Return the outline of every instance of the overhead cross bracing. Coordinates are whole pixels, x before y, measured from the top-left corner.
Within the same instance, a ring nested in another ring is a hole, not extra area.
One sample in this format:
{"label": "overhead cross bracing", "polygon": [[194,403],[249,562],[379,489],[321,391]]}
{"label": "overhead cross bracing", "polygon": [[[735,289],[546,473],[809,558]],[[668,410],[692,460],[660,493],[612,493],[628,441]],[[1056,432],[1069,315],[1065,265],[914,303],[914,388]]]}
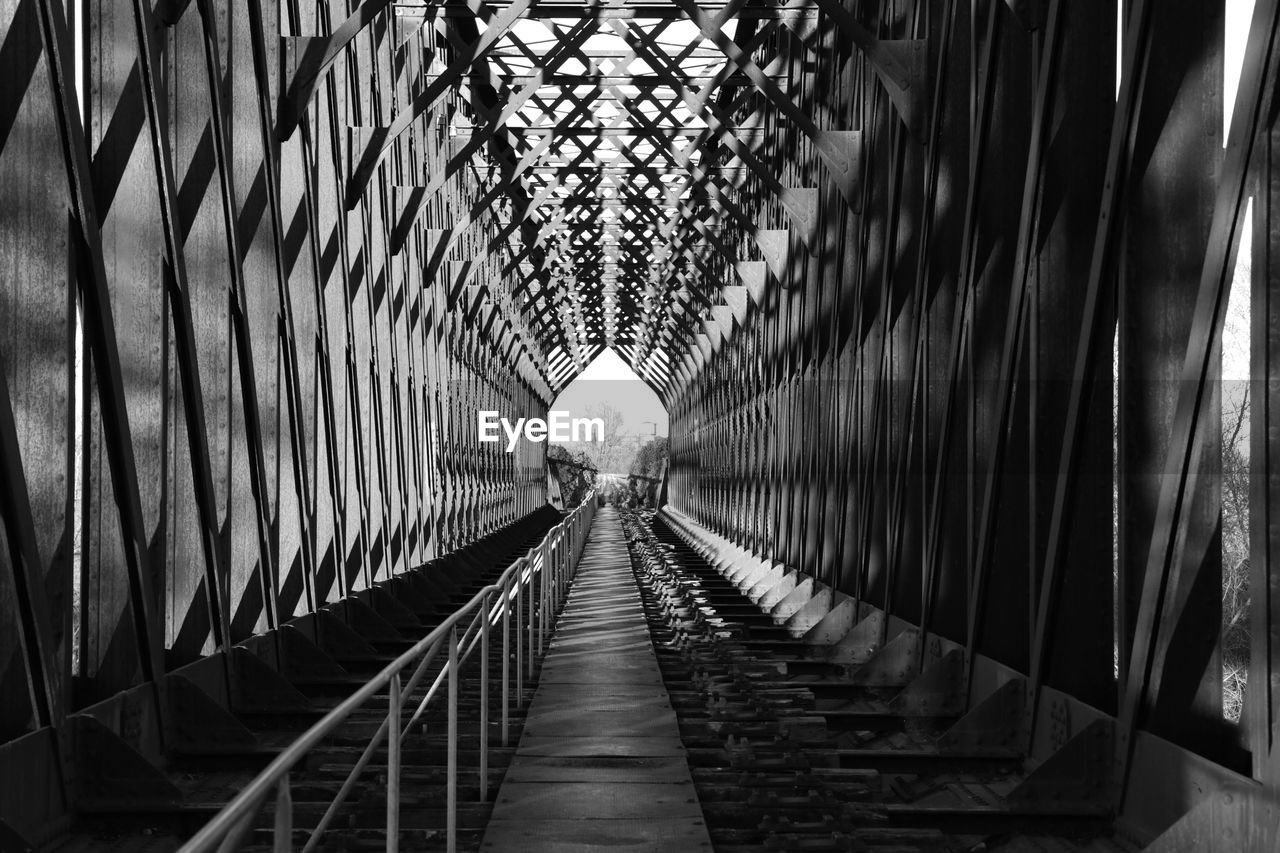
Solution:
{"label": "overhead cross bracing", "polygon": [[[849,172],[856,152],[856,133],[818,128],[817,122],[831,123],[838,105],[812,101],[815,58],[830,45],[832,26],[820,26],[817,6],[808,3],[648,4],[617,2],[578,4],[517,2],[510,4],[394,4],[398,38],[410,43],[425,31],[450,48],[417,81],[424,93],[395,115],[388,132],[372,130],[351,187],[358,193],[397,132],[411,145],[414,122],[424,116],[449,136],[448,170],[397,183],[398,235],[431,216],[422,211],[455,169],[475,174],[482,196],[461,222],[492,235],[483,258],[502,274],[473,285],[482,260],[454,251],[450,259],[470,264],[458,283],[510,321],[520,351],[556,392],[605,346],[615,346],[666,400],[696,371],[699,335],[723,336],[744,319],[750,287],[758,300],[769,262],[777,273],[785,263],[790,222],[809,240],[816,227],[816,189],[782,186],[777,177],[778,138],[797,128],[815,141],[831,166]],[[452,85],[459,95],[445,106],[439,96]],[[313,76],[304,63],[299,81]],[[444,240],[461,240],[456,229]]]}

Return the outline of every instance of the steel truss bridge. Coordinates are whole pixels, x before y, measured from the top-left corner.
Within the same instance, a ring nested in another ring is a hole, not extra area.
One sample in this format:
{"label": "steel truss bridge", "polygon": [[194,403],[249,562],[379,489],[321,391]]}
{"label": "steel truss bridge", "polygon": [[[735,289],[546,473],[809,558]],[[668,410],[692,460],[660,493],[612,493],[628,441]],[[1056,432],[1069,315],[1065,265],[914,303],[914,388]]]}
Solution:
{"label": "steel truss bridge", "polygon": [[[567,736],[529,703],[583,594],[601,584],[649,628],[686,770],[714,849],[913,850],[1274,850],[1280,848],[1280,382],[1280,2],[1253,0],[1233,98],[1223,0],[966,0],[349,0],[0,0],[0,850],[480,848],[498,789],[537,735]],[[545,445],[479,444],[477,409],[535,418],[605,347],[617,351],[669,408],[671,457],[660,514],[548,508]],[[1224,358],[1247,364],[1248,381],[1223,382]],[[572,585],[582,559],[598,581]]]}

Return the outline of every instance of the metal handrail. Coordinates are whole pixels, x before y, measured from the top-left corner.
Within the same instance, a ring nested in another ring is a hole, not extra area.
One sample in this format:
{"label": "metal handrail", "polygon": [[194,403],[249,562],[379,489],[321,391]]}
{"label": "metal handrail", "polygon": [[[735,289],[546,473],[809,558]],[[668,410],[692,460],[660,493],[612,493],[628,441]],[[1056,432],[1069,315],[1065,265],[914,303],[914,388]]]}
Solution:
{"label": "metal handrail", "polygon": [[[489,650],[491,627],[502,625],[502,745],[508,745],[511,683],[514,675],[517,708],[522,703],[525,678],[532,678],[536,656],[540,657],[555,614],[576,569],[597,504],[593,493],[496,579],[292,742],[180,849],[180,853],[223,853],[237,848],[271,795],[276,795],[272,848],[279,853],[292,850],[293,818],[290,771],[385,687],[388,692],[388,710],[385,718],[303,847],[303,853],[313,851],[384,739],[388,739],[386,850],[398,851],[399,831],[401,750],[403,741],[447,678],[448,710],[446,836],[448,853],[456,852],[458,701],[459,670],[479,645],[480,654],[480,802],[486,801],[489,758]],[[390,724],[401,720],[404,699],[412,694],[442,650],[449,655],[406,726]],[[459,641],[458,626],[469,613],[471,617]],[[516,672],[509,667],[514,633]],[[402,683],[402,672],[412,668],[408,683]],[[510,630],[514,608],[516,631]]]}

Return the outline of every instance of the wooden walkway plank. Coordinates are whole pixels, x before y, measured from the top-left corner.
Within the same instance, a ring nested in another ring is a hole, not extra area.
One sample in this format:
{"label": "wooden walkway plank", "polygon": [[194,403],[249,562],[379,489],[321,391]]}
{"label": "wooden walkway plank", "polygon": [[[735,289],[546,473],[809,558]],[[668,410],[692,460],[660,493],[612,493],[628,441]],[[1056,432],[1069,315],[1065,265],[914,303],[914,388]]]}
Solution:
{"label": "wooden walkway plank", "polygon": [[597,515],[574,582],[547,653],[522,737],[501,789],[481,847],[487,853],[580,853],[602,850],[642,853],[710,849],[710,841],[679,735],[677,721],[654,654],[618,515],[612,508],[603,508]]}

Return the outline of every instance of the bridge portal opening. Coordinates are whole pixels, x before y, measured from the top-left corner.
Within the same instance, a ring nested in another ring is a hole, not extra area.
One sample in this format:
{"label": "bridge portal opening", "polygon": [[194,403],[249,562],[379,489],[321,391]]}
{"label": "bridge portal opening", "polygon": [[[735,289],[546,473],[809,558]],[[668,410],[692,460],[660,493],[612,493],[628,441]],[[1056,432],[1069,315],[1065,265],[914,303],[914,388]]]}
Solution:
{"label": "bridge portal opening", "polygon": [[552,504],[571,510],[594,485],[603,501],[625,505],[655,507],[661,502],[667,463],[668,412],[653,388],[612,348],[606,348],[552,401],[551,412],[565,412],[568,419],[597,419],[604,427],[593,432],[589,439],[548,442],[549,489]]}

